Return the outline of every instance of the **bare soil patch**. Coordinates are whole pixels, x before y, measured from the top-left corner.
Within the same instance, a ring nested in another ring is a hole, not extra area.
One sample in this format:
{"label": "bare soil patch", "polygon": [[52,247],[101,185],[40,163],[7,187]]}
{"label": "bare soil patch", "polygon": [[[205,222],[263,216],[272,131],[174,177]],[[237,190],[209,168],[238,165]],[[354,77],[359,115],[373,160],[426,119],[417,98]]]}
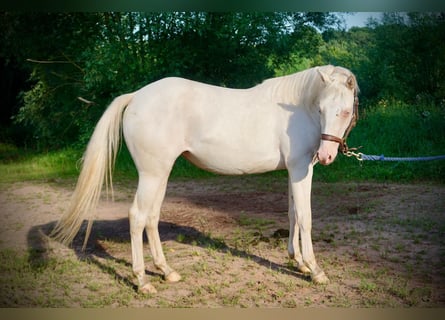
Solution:
{"label": "bare soil patch", "polygon": [[[89,306],[88,302],[97,301],[91,306],[150,306],[163,307],[188,306],[197,307],[232,306],[251,307],[340,306],[347,307],[386,306],[427,306],[444,307],[445,301],[445,186],[422,184],[411,185],[376,183],[314,183],[312,194],[314,251],[319,262],[332,281],[327,286],[317,286],[293,268],[287,257],[287,179],[252,176],[248,177],[219,177],[193,181],[174,181],[169,184],[159,228],[167,260],[184,278],[177,284],[166,284],[151,263],[151,258],[146,245],[146,266],[148,275],[159,292],[153,296],[144,296],[137,293],[131,271],[131,257],[127,213],[133,198],[136,182],[119,183],[115,186],[116,194],[115,202],[101,201],[86,253],[79,250],[84,236],[80,233],[71,249],[62,247],[46,237],[67,205],[75,181],[23,182],[2,185],[0,196],[0,249],[29,254],[29,264],[44,259],[55,259],[60,264],[63,259],[74,259],[79,270],[87,270],[71,283],[59,294],[66,298],[49,302],[47,298],[29,300],[29,296],[42,294],[40,290],[21,288],[13,302],[5,298],[7,290],[1,296],[2,306]],[[49,274],[58,270],[56,266],[44,267],[40,264],[40,272]],[[11,271],[3,271],[2,282],[11,281]],[[60,283],[47,283],[46,291],[50,292]]]}

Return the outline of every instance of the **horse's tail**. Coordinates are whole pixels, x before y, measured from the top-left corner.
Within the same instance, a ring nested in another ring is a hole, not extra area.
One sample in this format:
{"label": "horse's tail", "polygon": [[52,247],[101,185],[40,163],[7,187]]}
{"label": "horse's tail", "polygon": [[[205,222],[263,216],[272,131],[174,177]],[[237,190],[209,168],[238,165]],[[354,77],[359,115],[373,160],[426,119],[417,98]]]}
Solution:
{"label": "horse's tail", "polygon": [[82,159],[82,168],[73,194],[68,209],[63,215],[55,227],[51,234],[54,239],[68,245],[71,243],[78,232],[84,220],[88,219],[88,224],[83,245],[83,249],[85,248],[90,234],[92,225],[95,215],[95,209],[98,203],[104,182],[107,190],[113,191],[112,182],[112,172],[116,158],[117,152],[120,146],[120,141],[123,112],[133,97],[134,93],[118,96],[110,105],[102,116],[97,125],[89,142]]}

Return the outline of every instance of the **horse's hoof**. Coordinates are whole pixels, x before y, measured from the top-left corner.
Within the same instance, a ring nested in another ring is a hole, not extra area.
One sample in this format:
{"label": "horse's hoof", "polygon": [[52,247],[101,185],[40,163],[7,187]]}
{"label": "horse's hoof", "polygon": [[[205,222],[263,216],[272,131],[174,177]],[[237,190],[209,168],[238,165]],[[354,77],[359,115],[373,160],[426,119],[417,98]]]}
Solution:
{"label": "horse's hoof", "polygon": [[297,265],[297,270],[301,272],[304,275],[310,275],[311,273],[310,269],[305,265],[304,264],[301,264]]}
{"label": "horse's hoof", "polygon": [[165,279],[167,282],[175,283],[173,282],[179,282],[181,280],[181,276],[175,271],[170,272],[167,276],[166,274]]}
{"label": "horse's hoof", "polygon": [[313,274],[312,279],[315,284],[319,284],[324,285],[322,284],[327,284],[329,283],[329,279],[328,278],[323,271],[316,275],[314,275]]}
{"label": "horse's hoof", "polygon": [[156,294],[157,292],[157,291],[154,286],[153,286],[149,283],[147,283],[140,287],[139,288],[139,292],[140,292],[144,294]]}

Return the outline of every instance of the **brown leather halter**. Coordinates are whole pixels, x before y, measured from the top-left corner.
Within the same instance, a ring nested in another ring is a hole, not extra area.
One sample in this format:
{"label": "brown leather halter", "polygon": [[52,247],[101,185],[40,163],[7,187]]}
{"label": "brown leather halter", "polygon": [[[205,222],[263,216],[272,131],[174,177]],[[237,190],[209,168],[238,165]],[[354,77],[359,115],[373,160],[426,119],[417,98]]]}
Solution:
{"label": "brown leather halter", "polygon": [[322,140],[331,141],[339,143],[339,151],[347,155],[348,151],[357,150],[357,148],[349,148],[346,143],[346,140],[350,132],[355,126],[358,120],[358,108],[359,102],[356,89],[355,91],[354,89],[354,100],[353,113],[351,121],[349,125],[345,131],[343,138],[339,138],[339,137],[327,134],[321,134],[321,138]]}

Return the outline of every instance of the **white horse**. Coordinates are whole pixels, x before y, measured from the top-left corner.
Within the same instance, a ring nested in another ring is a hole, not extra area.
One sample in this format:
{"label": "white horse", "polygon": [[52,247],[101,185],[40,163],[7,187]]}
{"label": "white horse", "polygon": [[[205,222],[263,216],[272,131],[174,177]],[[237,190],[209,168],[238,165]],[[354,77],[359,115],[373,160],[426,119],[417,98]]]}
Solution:
{"label": "white horse", "polygon": [[[313,68],[287,76],[269,79],[254,87],[247,89],[232,89],[213,86],[180,78],[166,78],[148,85],[137,91],[117,97],[106,110],[96,127],[84,155],[82,169],[69,207],[55,227],[52,236],[65,244],[71,243],[85,218],[89,221],[84,242],[85,246],[90,233],[95,210],[104,183],[112,188],[111,172],[114,165],[122,128],[126,143],[137,168],[139,178],[137,190],[133,204],[129,211],[133,271],[137,278],[139,291],[152,293],[157,291],[147,280],[143,256],[143,230],[146,230],[155,266],[163,273],[166,281],[175,282],[181,279],[180,275],[167,264],[161,245],[158,229],[161,205],[165,195],[168,177],[176,159],[181,155],[197,166],[213,172],[233,175],[265,172],[280,169],[287,169],[289,176],[289,212],[290,228],[288,252],[300,271],[311,276],[315,283],[327,283],[328,278],[316,262],[311,239],[311,190],[313,167],[317,162],[327,165],[333,162],[339,149],[345,149],[344,138],[355,123],[357,113],[354,107],[358,90],[355,76],[347,69],[329,65]],[[301,252],[299,242],[301,236]]]}

